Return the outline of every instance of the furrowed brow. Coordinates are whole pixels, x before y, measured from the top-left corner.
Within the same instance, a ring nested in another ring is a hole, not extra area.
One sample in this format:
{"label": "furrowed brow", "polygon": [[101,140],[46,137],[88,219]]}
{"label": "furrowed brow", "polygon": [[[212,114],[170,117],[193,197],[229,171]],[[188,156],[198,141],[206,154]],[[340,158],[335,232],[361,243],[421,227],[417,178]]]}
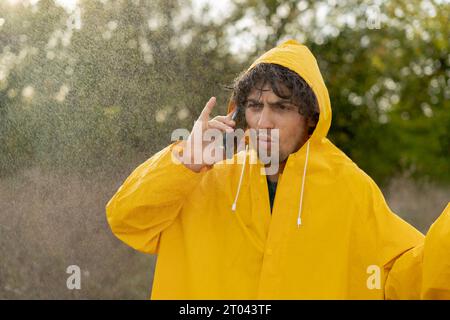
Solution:
{"label": "furrowed brow", "polygon": [[[268,102],[268,105],[272,106],[276,106],[284,104],[288,104],[293,105],[293,103],[288,99],[281,99],[276,101],[270,102]],[[262,102],[255,99],[249,98],[251,99],[247,99],[247,102],[251,102],[257,104],[262,104]]]}
{"label": "furrowed brow", "polygon": [[272,102],[268,102],[268,105],[272,106],[287,105],[293,105],[293,103],[291,101],[287,99],[282,99],[284,100],[280,100]]}
{"label": "furrowed brow", "polygon": [[251,99],[247,99],[246,102],[249,102],[257,104],[262,104],[262,102],[255,99],[249,98]]}

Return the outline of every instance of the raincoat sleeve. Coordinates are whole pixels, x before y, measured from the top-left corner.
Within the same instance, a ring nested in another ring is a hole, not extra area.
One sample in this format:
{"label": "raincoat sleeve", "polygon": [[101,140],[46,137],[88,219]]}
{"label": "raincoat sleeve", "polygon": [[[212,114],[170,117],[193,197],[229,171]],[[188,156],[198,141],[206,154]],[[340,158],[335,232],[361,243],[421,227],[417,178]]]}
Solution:
{"label": "raincoat sleeve", "polygon": [[450,299],[450,202],[442,214],[433,224],[429,230],[423,242],[407,251],[396,259],[391,268],[388,274],[385,287],[385,299]]}
{"label": "raincoat sleeve", "polygon": [[134,170],[106,205],[106,216],[112,231],[119,239],[135,249],[145,253],[156,254],[158,250],[158,244],[161,232],[170,226],[180,212],[185,200],[200,181],[204,171],[197,173],[187,168],[172,158],[172,149],[178,147],[178,141],[161,150]]}

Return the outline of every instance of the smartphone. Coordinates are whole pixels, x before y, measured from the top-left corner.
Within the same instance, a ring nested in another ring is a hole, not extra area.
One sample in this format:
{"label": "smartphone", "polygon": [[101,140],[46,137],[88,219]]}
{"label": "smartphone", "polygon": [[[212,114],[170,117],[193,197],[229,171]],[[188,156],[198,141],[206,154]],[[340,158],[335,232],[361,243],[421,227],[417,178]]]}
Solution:
{"label": "smartphone", "polygon": [[239,112],[240,108],[236,108],[232,115],[231,119],[235,122],[235,129],[243,129],[237,132],[231,133],[224,133],[223,138],[223,144],[225,151],[225,158],[228,159],[232,158],[237,151],[238,144],[241,140],[243,136],[243,132],[245,131],[246,127],[245,116]]}

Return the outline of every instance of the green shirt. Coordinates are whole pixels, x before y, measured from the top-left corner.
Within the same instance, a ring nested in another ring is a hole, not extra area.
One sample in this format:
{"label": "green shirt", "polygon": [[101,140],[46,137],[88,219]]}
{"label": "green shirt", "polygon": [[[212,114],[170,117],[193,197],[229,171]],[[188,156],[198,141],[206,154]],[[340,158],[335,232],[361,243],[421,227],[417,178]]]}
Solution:
{"label": "green shirt", "polygon": [[267,182],[268,186],[269,196],[271,210],[272,212],[274,200],[276,191],[277,183],[278,182],[271,182],[267,175]]}

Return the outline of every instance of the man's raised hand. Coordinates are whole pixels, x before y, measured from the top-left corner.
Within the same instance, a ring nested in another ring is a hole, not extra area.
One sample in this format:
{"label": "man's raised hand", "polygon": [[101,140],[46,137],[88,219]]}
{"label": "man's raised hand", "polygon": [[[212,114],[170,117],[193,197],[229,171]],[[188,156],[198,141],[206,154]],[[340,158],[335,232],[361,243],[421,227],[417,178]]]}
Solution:
{"label": "man's raised hand", "polygon": [[204,151],[209,143],[204,139],[206,130],[213,129],[219,130],[223,133],[233,131],[235,126],[235,121],[231,120],[232,112],[225,116],[217,116],[210,120],[210,115],[216,104],[216,97],[211,97],[203,109],[198,119],[197,119],[187,140],[182,142],[181,145],[183,149],[183,155],[181,159],[179,159],[186,167],[195,172],[200,172],[201,169],[211,164],[203,158]]}

